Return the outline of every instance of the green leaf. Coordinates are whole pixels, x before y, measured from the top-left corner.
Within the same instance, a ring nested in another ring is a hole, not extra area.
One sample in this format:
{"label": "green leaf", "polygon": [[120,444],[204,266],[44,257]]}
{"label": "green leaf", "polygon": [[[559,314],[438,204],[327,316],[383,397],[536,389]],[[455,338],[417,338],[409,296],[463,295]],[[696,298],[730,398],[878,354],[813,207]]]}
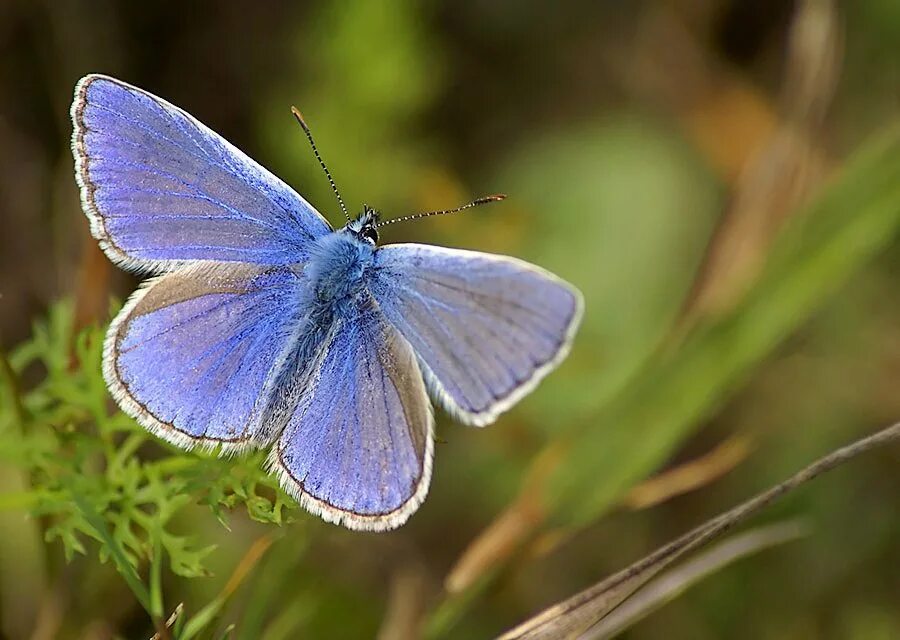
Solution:
{"label": "green leaf", "polygon": [[178,536],[163,530],[160,534],[162,544],[170,558],[170,569],[177,575],[185,577],[199,577],[211,575],[202,560],[216,549],[216,545],[201,547],[196,546],[192,538],[185,536]]}

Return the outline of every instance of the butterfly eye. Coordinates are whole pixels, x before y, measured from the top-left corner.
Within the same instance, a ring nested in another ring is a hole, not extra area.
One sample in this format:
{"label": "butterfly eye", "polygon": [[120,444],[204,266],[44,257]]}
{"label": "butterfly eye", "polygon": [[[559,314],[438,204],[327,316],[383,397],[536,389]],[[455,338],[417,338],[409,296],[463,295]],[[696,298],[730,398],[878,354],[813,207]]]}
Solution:
{"label": "butterfly eye", "polygon": [[372,226],[365,226],[360,232],[360,236],[365,240],[373,244],[377,244],[378,240],[378,234],[376,228]]}

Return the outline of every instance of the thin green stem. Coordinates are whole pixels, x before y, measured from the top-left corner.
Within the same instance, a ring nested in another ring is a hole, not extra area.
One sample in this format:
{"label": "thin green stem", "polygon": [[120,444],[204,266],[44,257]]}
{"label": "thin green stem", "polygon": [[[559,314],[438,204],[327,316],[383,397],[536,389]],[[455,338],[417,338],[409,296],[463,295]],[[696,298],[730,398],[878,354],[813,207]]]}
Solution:
{"label": "thin green stem", "polygon": [[146,586],[129,560],[119,543],[109,531],[104,520],[94,509],[77,491],[73,491],[72,495],[76,505],[85,519],[93,528],[98,537],[106,544],[110,552],[110,556],[119,572],[123,577],[134,595],[141,605],[153,619],[154,615],[150,595]]}

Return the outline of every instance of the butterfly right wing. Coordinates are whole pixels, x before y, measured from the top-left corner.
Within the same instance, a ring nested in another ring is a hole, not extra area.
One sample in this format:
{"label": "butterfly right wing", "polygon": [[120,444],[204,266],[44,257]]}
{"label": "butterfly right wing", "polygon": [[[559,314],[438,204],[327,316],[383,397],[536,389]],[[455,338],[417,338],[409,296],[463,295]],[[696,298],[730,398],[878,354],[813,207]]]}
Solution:
{"label": "butterfly right wing", "polygon": [[582,314],[582,296],[577,289],[541,268],[510,257],[418,244],[385,245],[376,252],[376,274],[372,288],[382,312],[411,344],[421,362],[432,395],[459,421],[472,425],[485,426],[537,385],[567,354]]}
{"label": "butterfly right wing", "polygon": [[74,128],[72,146],[83,204],[93,234],[112,261],[125,268],[161,272],[195,261],[210,260],[279,265],[303,261],[310,241],[332,231],[327,221],[295,191],[192,116],[156,96],[118,80],[100,75],[87,75],[77,85],[71,111]]}
{"label": "butterfly right wing", "polygon": [[274,437],[270,421],[266,419],[266,408],[274,393],[274,382],[298,343],[307,336],[302,275],[292,268],[242,264],[202,263],[148,281],[135,293],[109,327],[104,350],[104,378],[121,409],[159,437],[185,448],[220,445],[225,451],[265,445]]}

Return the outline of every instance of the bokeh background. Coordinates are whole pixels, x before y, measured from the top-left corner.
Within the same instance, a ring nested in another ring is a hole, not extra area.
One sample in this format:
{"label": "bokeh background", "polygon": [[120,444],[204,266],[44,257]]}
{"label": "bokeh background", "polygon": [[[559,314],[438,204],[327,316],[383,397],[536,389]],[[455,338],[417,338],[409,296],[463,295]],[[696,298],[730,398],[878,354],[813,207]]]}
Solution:
{"label": "bokeh background", "polygon": [[[490,637],[613,572],[835,447],[900,417],[900,246],[895,239],[899,191],[870,203],[892,181],[868,183],[878,171],[844,171],[870,139],[894,145],[900,95],[900,5],[894,0],[661,0],[550,3],[535,1],[150,2],[2,0],[0,15],[0,348],[13,353],[57,301],[70,300],[75,330],[109,321],[110,298],[123,299],[138,281],[110,265],[90,236],[73,177],[68,111],[75,82],[88,71],[115,75],[182,106],[296,188],[337,225],[341,215],[289,107],[302,108],[347,202],[357,211],[364,201],[390,216],[453,206],[487,193],[509,193],[503,204],[387,229],[383,241],[419,241],[517,255],[560,274],[585,292],[587,314],[571,356],[537,391],[488,429],[466,429],[439,415],[434,478],[429,498],[406,527],[386,535],[349,533],[298,512],[282,527],[251,522],[240,509],[228,516],[228,530],[204,507],[186,509],[175,526],[215,549],[205,559],[209,575],[188,579],[166,570],[161,577],[167,612],[180,601],[191,614],[224,593],[227,600],[203,638]],[[900,458],[896,449],[875,453],[809,486],[749,525],[802,524],[802,535],[725,566],[623,632],[627,638],[900,638]],[[42,542],[49,525],[14,500],[0,500],[0,627],[5,638],[147,638],[154,627],[110,562],[100,563],[94,539],[66,563],[59,541]],[[18,490],[29,475],[6,460],[0,478],[3,492]],[[19,384],[38,385],[42,373],[28,370]],[[165,446],[151,443],[135,455],[154,457]]]}

